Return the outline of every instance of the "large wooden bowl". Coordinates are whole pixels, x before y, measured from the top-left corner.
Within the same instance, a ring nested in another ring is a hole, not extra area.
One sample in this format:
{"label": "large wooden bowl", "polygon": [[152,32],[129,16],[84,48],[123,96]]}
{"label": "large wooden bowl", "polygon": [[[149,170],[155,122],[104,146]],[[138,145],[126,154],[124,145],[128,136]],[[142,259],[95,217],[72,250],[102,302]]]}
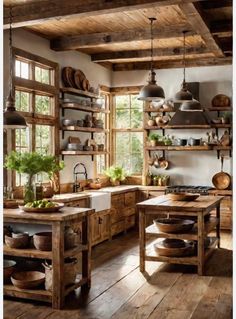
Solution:
{"label": "large wooden bowl", "polygon": [[219,94],[215,96],[212,100],[212,106],[215,107],[230,107],[230,98],[227,96],[223,94]]}
{"label": "large wooden bowl", "polygon": [[160,232],[169,233],[181,233],[187,232],[191,230],[195,222],[192,220],[176,218],[159,218],[154,220],[153,221],[153,222]]}
{"label": "large wooden bowl", "polygon": [[11,280],[14,286],[15,286],[20,289],[30,289],[35,288],[41,285],[45,280],[45,274],[41,272],[35,271],[23,271],[19,272],[15,272],[11,277]]}
{"label": "large wooden bowl", "polygon": [[16,264],[17,263],[13,260],[4,260],[4,266],[3,264],[4,270],[4,282],[8,282],[9,281],[11,276],[15,270]]}
{"label": "large wooden bowl", "polygon": [[19,249],[28,247],[30,240],[30,236],[27,234],[22,234],[22,236],[15,238],[14,238],[10,236],[5,235],[5,242],[8,247],[13,248]]}
{"label": "large wooden bowl", "polygon": [[194,201],[196,199],[200,196],[199,194],[185,193],[171,193],[166,196],[170,197],[168,198],[174,201]]}
{"label": "large wooden bowl", "polygon": [[52,232],[40,232],[35,234],[34,233],[33,239],[33,243],[36,249],[43,251],[51,251],[52,249]]}
{"label": "large wooden bowl", "polygon": [[212,181],[213,185],[217,188],[215,189],[224,190],[228,188],[230,188],[229,187],[231,183],[231,176],[227,173],[223,172],[219,172],[213,176]]}
{"label": "large wooden bowl", "polygon": [[33,208],[33,207],[31,208],[23,206],[19,206],[19,208],[23,210],[24,212],[35,213],[45,213],[56,212],[60,210],[60,209],[64,207],[64,203],[55,203],[56,205],[55,207],[45,208]]}
{"label": "large wooden bowl", "polygon": [[194,252],[194,246],[192,242],[186,242],[185,240],[185,246],[183,247],[170,248],[165,246],[165,243],[162,241],[159,242],[154,244],[154,248],[156,252],[157,252],[159,256],[172,257],[180,257],[192,255]]}

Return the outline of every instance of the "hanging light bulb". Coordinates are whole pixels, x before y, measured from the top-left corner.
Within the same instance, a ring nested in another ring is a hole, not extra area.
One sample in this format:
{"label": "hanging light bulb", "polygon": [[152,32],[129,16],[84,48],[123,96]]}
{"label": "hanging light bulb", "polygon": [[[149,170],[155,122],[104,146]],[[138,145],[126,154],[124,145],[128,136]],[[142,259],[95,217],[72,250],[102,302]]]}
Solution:
{"label": "hanging light bulb", "polygon": [[183,31],[183,66],[184,64],[183,71],[183,80],[181,88],[181,90],[175,94],[174,102],[180,103],[182,102],[189,101],[193,99],[192,93],[189,90],[188,92],[187,84],[185,79],[186,71],[186,35],[187,31]]}
{"label": "hanging light bulb", "polygon": [[10,67],[9,88],[9,94],[6,101],[6,108],[4,112],[4,128],[9,129],[7,128],[13,129],[22,128],[26,128],[27,126],[25,119],[25,118],[18,113],[15,108],[15,100],[13,96],[12,82],[13,76],[13,68],[12,47],[12,9],[10,6],[10,19],[9,40],[9,50],[10,56],[9,54],[10,63]]}
{"label": "hanging light bulb", "polygon": [[150,78],[147,85],[144,86],[141,90],[138,98],[139,100],[148,101],[155,101],[164,102],[165,96],[163,88],[157,85],[155,77],[156,77],[156,74],[153,67],[153,22],[157,19],[155,18],[149,18],[151,27],[151,63],[150,74]]}

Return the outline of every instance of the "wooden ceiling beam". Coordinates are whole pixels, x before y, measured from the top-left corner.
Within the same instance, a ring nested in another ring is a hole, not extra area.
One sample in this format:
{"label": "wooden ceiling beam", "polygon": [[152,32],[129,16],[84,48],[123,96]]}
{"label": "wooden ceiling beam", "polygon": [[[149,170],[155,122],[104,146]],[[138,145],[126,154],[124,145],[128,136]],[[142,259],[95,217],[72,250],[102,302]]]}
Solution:
{"label": "wooden ceiling beam", "polygon": [[[132,59],[149,58],[150,56],[150,49],[146,49],[148,50],[135,50],[127,51],[109,52],[105,52],[94,54],[91,55],[91,59],[93,62],[116,61],[127,59]],[[173,56],[178,56],[182,57],[183,53],[183,49],[182,47],[178,47],[176,48],[158,48],[154,49],[153,53],[154,57]],[[186,49],[186,54],[196,54],[209,53],[209,51],[206,47],[200,46],[199,47],[195,47],[189,48]]]}
{"label": "wooden ceiling beam", "polygon": [[[52,50],[60,51],[73,50],[92,47],[101,46],[117,43],[122,43],[134,41],[150,40],[150,28],[146,28],[144,29],[133,29],[124,31],[89,34],[75,36],[63,37],[56,39],[51,40],[50,45]],[[154,39],[158,38],[159,39],[182,37],[183,30],[190,29],[189,25],[183,24],[185,25],[175,25],[163,28],[153,28],[153,35]],[[193,35],[197,33],[191,31],[187,35]]]}
{"label": "wooden ceiling beam", "polygon": [[202,6],[204,10],[217,9],[219,8],[232,7],[233,3],[233,1],[231,0],[215,0],[213,1],[206,1],[202,2]]}
{"label": "wooden ceiling beam", "polygon": [[[13,21],[12,28],[30,26],[36,24],[40,24],[50,20],[57,20],[69,18],[78,18],[120,12],[153,7],[153,6],[157,7],[173,5],[177,5],[181,3],[186,3],[198,1],[204,1],[202,0],[111,0],[101,0],[97,1],[93,0],[65,0],[51,1],[40,2],[26,3],[22,5],[17,5],[12,8]],[[9,7],[5,6],[4,9],[4,29],[9,29]]]}
{"label": "wooden ceiling beam", "polygon": [[206,18],[204,13],[199,5],[200,4],[187,3],[189,4],[183,4],[179,5],[179,6],[182,11],[186,16],[188,20],[188,21],[192,27],[202,38],[206,45],[213,54],[217,57],[224,57],[224,55],[221,49],[217,43],[215,39],[211,33],[210,28],[208,25],[207,18]]}
{"label": "wooden ceiling beam", "polygon": [[232,37],[233,31],[232,20],[223,20],[225,21],[219,20],[221,21],[212,21],[210,25],[210,30],[212,35],[222,37]]}
{"label": "wooden ceiling beam", "polygon": [[[186,67],[193,67],[206,66],[223,65],[227,65],[232,64],[232,57],[228,57],[218,58],[217,57],[211,58],[200,58],[200,57],[197,59],[187,59],[186,62]],[[119,63],[113,64],[113,71],[122,71],[143,70],[150,70],[150,62],[143,62],[121,63]],[[183,67],[182,60],[168,60],[164,61],[154,61],[154,69],[164,69],[177,68],[181,68]]]}

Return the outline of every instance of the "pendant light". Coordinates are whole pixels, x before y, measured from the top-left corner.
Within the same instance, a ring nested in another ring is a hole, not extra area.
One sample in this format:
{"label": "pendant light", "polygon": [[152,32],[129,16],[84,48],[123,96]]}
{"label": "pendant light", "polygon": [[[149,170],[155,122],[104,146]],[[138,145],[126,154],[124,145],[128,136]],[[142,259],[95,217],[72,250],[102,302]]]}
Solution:
{"label": "pendant light", "polygon": [[139,100],[148,101],[153,101],[164,102],[165,96],[163,88],[157,85],[155,77],[156,77],[156,74],[153,67],[153,22],[157,19],[155,18],[149,18],[151,27],[151,63],[150,74],[150,78],[147,85],[144,86],[141,90],[138,98]]}
{"label": "pendant light", "polygon": [[10,67],[9,88],[9,94],[6,101],[6,108],[4,112],[4,128],[7,129],[13,129],[26,128],[27,126],[25,119],[25,118],[18,113],[15,108],[15,100],[13,96],[12,80],[13,78],[13,68],[12,47],[12,8],[10,7],[10,19],[9,40],[9,55],[10,53],[9,60]]}
{"label": "pendant light", "polygon": [[188,92],[187,84],[185,80],[186,70],[186,58],[185,60],[186,54],[186,35],[187,31],[183,31],[183,68],[183,79],[182,86],[180,91],[176,93],[174,100],[174,102],[181,103],[187,101],[189,101],[193,99],[192,93],[189,90]]}

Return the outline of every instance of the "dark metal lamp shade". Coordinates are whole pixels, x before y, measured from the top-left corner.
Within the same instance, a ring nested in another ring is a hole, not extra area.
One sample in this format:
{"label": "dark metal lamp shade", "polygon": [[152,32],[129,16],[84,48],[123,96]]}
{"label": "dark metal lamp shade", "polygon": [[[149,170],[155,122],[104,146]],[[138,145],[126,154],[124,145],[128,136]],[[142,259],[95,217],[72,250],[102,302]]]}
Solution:
{"label": "dark metal lamp shade", "polygon": [[202,107],[201,106],[200,102],[194,99],[192,100],[183,102],[180,106],[179,110],[181,111],[192,112],[199,111],[203,111]]}
{"label": "dark metal lamp shade", "polygon": [[190,101],[193,99],[193,96],[191,92],[189,91],[188,90],[186,82],[183,82],[182,86],[180,91],[176,93],[174,100],[174,102],[181,103],[181,102]]}
{"label": "dark metal lamp shade", "polygon": [[14,105],[14,100],[12,96],[10,94],[7,99],[6,105],[6,109],[4,112],[4,128],[15,129],[26,128],[27,126],[26,122],[24,117],[17,112]]}
{"label": "dark metal lamp shade", "polygon": [[138,99],[140,100],[147,101],[163,101],[164,103],[165,96],[163,88],[157,85],[156,83],[155,76],[156,74],[153,70],[151,73],[151,79],[148,83],[148,84],[143,87],[140,92],[139,95]]}

